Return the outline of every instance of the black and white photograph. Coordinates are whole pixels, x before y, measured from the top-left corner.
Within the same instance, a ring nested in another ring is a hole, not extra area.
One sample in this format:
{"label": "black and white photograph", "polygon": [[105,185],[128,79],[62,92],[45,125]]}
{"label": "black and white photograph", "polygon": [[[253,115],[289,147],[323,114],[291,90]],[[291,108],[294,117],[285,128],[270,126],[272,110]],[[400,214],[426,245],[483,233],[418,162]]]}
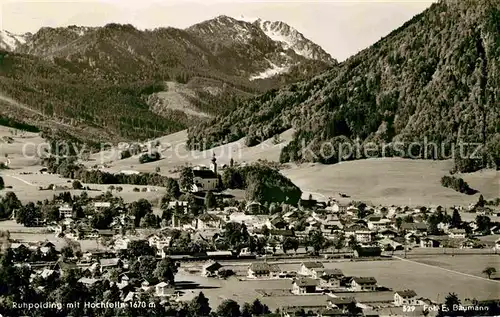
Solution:
{"label": "black and white photograph", "polygon": [[0,317],[313,317],[500,316],[500,0],[0,0]]}

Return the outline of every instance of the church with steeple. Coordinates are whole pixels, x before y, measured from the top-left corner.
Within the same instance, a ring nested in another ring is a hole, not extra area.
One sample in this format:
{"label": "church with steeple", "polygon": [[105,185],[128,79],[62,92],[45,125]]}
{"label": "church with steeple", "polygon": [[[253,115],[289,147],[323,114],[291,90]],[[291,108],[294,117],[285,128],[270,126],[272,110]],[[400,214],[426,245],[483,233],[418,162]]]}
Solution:
{"label": "church with steeple", "polygon": [[210,168],[201,169],[197,169],[193,170],[194,177],[194,181],[193,190],[195,192],[214,190],[218,189],[219,181],[217,164],[217,160],[214,152],[211,161]]}

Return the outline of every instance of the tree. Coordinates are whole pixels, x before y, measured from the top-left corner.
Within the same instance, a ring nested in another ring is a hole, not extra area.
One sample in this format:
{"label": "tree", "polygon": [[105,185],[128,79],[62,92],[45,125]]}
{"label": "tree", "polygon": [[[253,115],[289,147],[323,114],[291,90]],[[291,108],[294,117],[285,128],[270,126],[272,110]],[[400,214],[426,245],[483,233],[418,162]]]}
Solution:
{"label": "tree", "polygon": [[42,215],[44,219],[48,222],[58,221],[60,216],[58,207],[53,205],[46,205],[42,207]]}
{"label": "tree", "polygon": [[398,230],[401,230],[402,225],[403,221],[404,220],[400,217],[399,217],[397,218],[396,219],[396,226]]}
{"label": "tree", "polygon": [[362,311],[362,309],[357,306],[355,302],[349,302],[351,303],[347,304],[346,311],[347,309],[347,316],[357,316],[361,315]]}
{"label": "tree", "polygon": [[215,207],[216,207],[217,203],[215,196],[212,191],[208,191],[205,196],[204,202],[205,206],[207,209],[211,209]]}
{"label": "tree", "polygon": [[127,254],[129,259],[133,259],[137,258],[141,256],[154,256],[156,253],[154,249],[149,245],[148,241],[144,240],[132,240],[129,244],[127,251]]}
{"label": "tree", "polygon": [[35,219],[37,218],[41,218],[41,215],[40,208],[33,203],[32,201],[25,206],[19,209],[16,213],[16,222],[28,227],[33,226],[35,223]]}
{"label": "tree", "polygon": [[135,216],[135,226],[139,228],[140,224],[141,218],[148,214],[152,212],[152,206],[149,201],[148,201],[144,199],[140,199],[140,200],[133,202],[130,206],[129,211],[132,216]]}
{"label": "tree", "polygon": [[174,285],[175,275],[177,272],[177,268],[174,261],[171,258],[167,257],[158,262],[156,268],[154,272],[155,277],[160,281],[166,282],[167,283],[171,285]]}
{"label": "tree", "polygon": [[482,273],[488,276],[488,279],[491,279],[491,275],[497,274],[496,273],[496,269],[493,267],[486,267],[482,272]]}
{"label": "tree", "polygon": [[489,217],[482,215],[477,215],[475,221],[477,226],[477,230],[481,232],[488,232],[491,224],[491,220]]}
{"label": "tree", "polygon": [[217,309],[217,316],[220,317],[239,317],[240,315],[240,308],[237,302],[233,300],[229,299],[228,299],[221,303]]}
{"label": "tree", "polygon": [[259,299],[255,299],[251,307],[251,313],[255,316],[257,316],[267,314],[270,312],[268,306],[264,304],[261,303]]}
{"label": "tree", "polygon": [[170,198],[174,198],[176,199],[179,197],[180,193],[179,183],[174,179],[172,178],[167,178],[164,185],[166,189],[167,193],[166,196],[167,194]]}
{"label": "tree", "polygon": [[189,312],[190,312],[192,316],[201,316],[199,317],[209,316],[211,311],[211,307],[210,307],[208,298],[206,298],[202,291],[196,297],[192,299],[189,305]]}
{"label": "tree", "polygon": [[486,202],[482,194],[479,197],[478,202],[476,204],[477,207],[484,207],[486,203]]}
{"label": "tree", "polygon": [[296,238],[290,237],[286,237],[283,241],[282,246],[283,252],[286,254],[288,250],[297,250],[299,246],[299,242]]}
{"label": "tree", "polygon": [[72,258],[74,255],[73,249],[69,246],[64,246],[61,250],[61,254],[63,257],[64,258]]}
{"label": "tree", "polygon": [[185,166],[181,168],[179,180],[179,184],[182,189],[188,191],[190,191],[192,187],[194,184],[194,174],[192,168],[187,166]]}
{"label": "tree", "polygon": [[0,190],[4,189],[5,185],[3,178],[0,176]]}
{"label": "tree", "polygon": [[241,316],[242,317],[251,317],[253,316],[251,310],[251,305],[249,303],[245,303],[242,309]]}
{"label": "tree", "polygon": [[458,228],[461,226],[462,222],[461,217],[458,210],[456,209],[454,209],[452,216],[450,225],[454,228]]}
{"label": "tree", "polygon": [[354,251],[355,250],[359,247],[359,244],[356,238],[356,236],[352,235],[349,238],[348,242],[348,246],[350,249]]}
{"label": "tree", "polygon": [[446,296],[445,300],[444,305],[443,305],[438,313],[438,316],[455,316],[456,308],[461,303],[458,297],[455,293],[450,293]]}
{"label": "tree", "polygon": [[83,187],[82,183],[79,182],[81,181],[75,180],[72,185],[73,185],[73,189],[82,189]]}
{"label": "tree", "polygon": [[326,243],[326,239],[324,238],[323,233],[319,230],[314,230],[309,233],[309,235],[307,241],[309,246],[311,246],[314,250],[315,254],[319,254],[320,251],[324,249]]}
{"label": "tree", "polygon": [[340,234],[335,237],[333,245],[335,249],[336,249],[339,253],[341,249],[344,248],[345,244],[345,239],[344,235]]}

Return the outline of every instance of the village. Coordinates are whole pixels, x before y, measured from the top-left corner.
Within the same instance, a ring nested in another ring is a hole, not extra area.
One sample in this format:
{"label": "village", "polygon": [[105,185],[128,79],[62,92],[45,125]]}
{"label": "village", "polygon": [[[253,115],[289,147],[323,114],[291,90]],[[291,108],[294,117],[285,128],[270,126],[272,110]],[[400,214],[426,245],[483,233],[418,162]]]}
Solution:
{"label": "village", "polygon": [[[114,186],[105,193],[91,198],[84,192],[79,196],[63,192],[43,204],[38,213],[15,210],[10,218],[49,233],[43,242],[16,238],[7,231],[2,234],[2,252],[11,254],[14,265],[28,267],[31,273],[30,280],[43,290],[52,279],[67,276],[71,270],[77,269],[78,282],[90,289],[104,284],[116,290],[116,300],[125,303],[133,303],[147,294],[159,302],[175,306],[192,301],[201,291],[215,306],[231,299],[242,304],[257,299],[281,316],[410,316],[435,315],[446,296],[456,292],[464,305],[494,305],[499,291],[496,273],[500,248],[500,224],[496,220],[500,211],[482,199],[468,208],[388,206],[369,206],[362,202],[348,201],[345,194],[339,193],[339,198],[316,199],[310,194],[300,198],[297,205],[249,201],[219,190],[220,172],[215,155],[210,159],[210,167],[192,167],[192,186],[183,192],[175,185],[174,194],[166,194],[158,209],[145,199],[127,203],[113,195]],[[452,289],[447,281],[462,277],[464,285]],[[467,261],[467,275],[460,270]],[[17,198],[7,194],[10,203]]]}

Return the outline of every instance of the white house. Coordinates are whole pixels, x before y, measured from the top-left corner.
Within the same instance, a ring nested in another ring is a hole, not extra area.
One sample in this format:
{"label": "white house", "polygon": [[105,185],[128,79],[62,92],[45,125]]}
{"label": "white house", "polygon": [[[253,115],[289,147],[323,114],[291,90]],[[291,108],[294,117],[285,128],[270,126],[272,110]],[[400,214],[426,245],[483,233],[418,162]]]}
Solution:
{"label": "white house", "polygon": [[357,224],[354,225],[346,229],[345,230],[345,234],[347,238],[351,236],[355,236],[356,240],[361,243],[368,243],[372,241],[372,236],[375,234],[371,230],[367,228]]}
{"label": "white house", "polygon": [[391,222],[391,220],[384,218],[378,218],[375,217],[369,220],[368,219],[367,225],[369,229],[374,230],[381,230],[390,226]]}
{"label": "white house", "polygon": [[66,204],[67,205],[60,206],[59,209],[59,214],[60,218],[72,218],[73,214],[73,208],[70,206]]}
{"label": "white house", "polygon": [[464,239],[466,237],[466,233],[465,229],[450,229],[448,233],[448,236],[451,238]]}
{"label": "white house", "polygon": [[334,203],[332,207],[332,211],[339,214],[341,213],[343,214],[347,212],[347,208],[350,206],[347,204],[342,204],[337,202],[335,203]]}
{"label": "white house", "polygon": [[169,247],[170,246],[171,238],[170,236],[160,236],[156,234],[148,238],[149,245],[153,247],[153,246],[156,247],[159,256],[160,254],[161,256],[161,252],[165,247]]}
{"label": "white house", "polygon": [[318,280],[313,279],[309,278],[298,278],[300,279],[296,279],[293,283],[292,289],[292,293],[297,294],[297,295],[311,293],[315,293],[316,289],[316,287],[318,284]]}
{"label": "white house", "polygon": [[417,295],[415,291],[411,290],[405,290],[401,291],[396,291],[394,295],[394,305],[398,307],[408,305],[419,305],[420,301],[417,299]]}
{"label": "white house", "polygon": [[99,210],[100,210],[104,209],[109,208],[111,207],[111,203],[109,202],[94,202],[94,209]]}
{"label": "white house", "polygon": [[271,265],[266,262],[261,262],[263,263],[253,263],[249,266],[248,271],[248,277],[251,278],[274,278],[279,276],[280,271],[279,267],[275,265]]}
{"label": "white house", "polygon": [[175,293],[175,288],[168,284],[164,282],[161,282],[155,286],[156,294],[156,296],[162,297],[166,297],[173,296]]}
{"label": "white house", "polygon": [[324,270],[324,265],[320,262],[302,262],[298,274],[308,276],[312,276],[316,275],[318,270]]}
{"label": "white house", "polygon": [[193,221],[193,226],[194,228],[199,230],[212,229],[219,229],[221,228],[223,223],[222,219],[215,215],[205,213],[196,218]]}
{"label": "white house", "polygon": [[373,277],[354,277],[351,282],[351,289],[354,291],[376,291],[377,284],[377,280]]}

